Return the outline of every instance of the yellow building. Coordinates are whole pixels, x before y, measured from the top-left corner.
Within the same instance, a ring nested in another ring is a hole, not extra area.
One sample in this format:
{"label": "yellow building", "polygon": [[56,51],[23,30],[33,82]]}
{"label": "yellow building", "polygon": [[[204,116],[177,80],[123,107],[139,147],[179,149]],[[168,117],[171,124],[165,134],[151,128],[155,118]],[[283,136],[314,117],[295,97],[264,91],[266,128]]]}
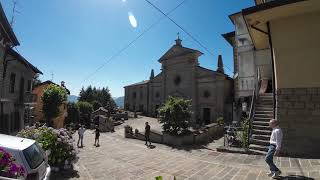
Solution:
{"label": "yellow building", "polygon": [[[45,89],[50,85],[53,84],[58,85],[50,81],[45,81],[35,86],[33,90],[33,93],[37,95],[37,102],[35,106],[34,107],[34,122],[45,122],[45,118],[42,110],[43,104],[41,98],[43,94]],[[60,109],[60,113],[58,117],[57,117],[53,120],[53,124],[54,128],[63,128],[65,119],[67,116],[67,102],[65,102],[58,108]],[[70,92],[67,89],[68,93]]]}
{"label": "yellow building", "polygon": [[[256,6],[241,10],[240,15],[244,22],[255,51],[265,50],[269,50],[271,58],[271,63],[273,106],[274,117],[279,120],[284,133],[283,146],[283,153],[294,156],[320,156],[320,135],[319,137],[320,123],[320,73],[319,69],[320,65],[319,57],[320,47],[320,0],[255,0]],[[262,140],[256,141],[261,144],[267,143],[265,138],[265,142]]]}

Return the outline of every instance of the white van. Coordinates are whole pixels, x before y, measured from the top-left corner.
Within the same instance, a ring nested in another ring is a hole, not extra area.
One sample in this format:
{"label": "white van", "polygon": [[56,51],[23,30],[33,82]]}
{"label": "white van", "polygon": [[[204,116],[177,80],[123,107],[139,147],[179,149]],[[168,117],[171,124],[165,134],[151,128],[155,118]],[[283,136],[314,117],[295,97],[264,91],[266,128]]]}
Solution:
{"label": "white van", "polygon": [[49,180],[49,178],[51,170],[49,165],[48,164],[47,158],[44,151],[42,149],[34,140],[23,138],[12,136],[0,134],[0,147],[2,148],[9,153],[12,154],[15,159],[17,163],[23,166],[26,172],[26,177],[23,177],[27,180]]}

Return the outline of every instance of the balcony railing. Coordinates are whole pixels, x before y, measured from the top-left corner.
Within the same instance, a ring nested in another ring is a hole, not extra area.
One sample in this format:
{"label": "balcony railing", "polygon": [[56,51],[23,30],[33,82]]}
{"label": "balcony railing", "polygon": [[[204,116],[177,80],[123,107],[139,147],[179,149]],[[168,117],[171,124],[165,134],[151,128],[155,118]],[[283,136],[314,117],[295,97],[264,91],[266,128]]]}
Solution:
{"label": "balcony railing", "polygon": [[29,104],[34,103],[37,101],[37,95],[30,92],[26,92],[24,95],[23,101],[25,104]]}

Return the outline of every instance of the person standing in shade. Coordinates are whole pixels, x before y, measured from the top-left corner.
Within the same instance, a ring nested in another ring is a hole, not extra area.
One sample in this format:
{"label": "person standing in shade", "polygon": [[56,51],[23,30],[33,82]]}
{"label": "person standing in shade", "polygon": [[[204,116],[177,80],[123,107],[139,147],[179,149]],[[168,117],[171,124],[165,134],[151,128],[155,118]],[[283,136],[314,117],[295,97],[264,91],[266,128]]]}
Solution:
{"label": "person standing in shade", "polygon": [[98,125],[96,125],[96,128],[94,134],[95,132],[95,141],[94,145],[97,147],[101,146],[99,145],[99,141],[100,131]]}
{"label": "person standing in shade", "polygon": [[266,163],[269,165],[270,171],[268,174],[268,176],[274,178],[278,178],[281,173],[281,172],[274,163],[273,160],[273,156],[278,156],[280,152],[281,148],[282,141],[283,135],[282,130],[280,129],[278,120],[274,119],[271,119],[269,123],[269,125],[272,129],[272,131],[270,139],[270,143],[269,147],[268,152],[265,159]]}
{"label": "person standing in shade", "polygon": [[[83,146],[83,139],[84,133],[86,129],[85,130],[84,125],[80,125],[80,128],[78,130],[79,139],[78,140],[77,146],[82,148]],[[81,141],[81,146],[79,146],[79,145]]]}
{"label": "person standing in shade", "polygon": [[146,146],[149,141],[149,145],[151,145],[150,138],[150,126],[147,121],[145,124],[145,144]]}

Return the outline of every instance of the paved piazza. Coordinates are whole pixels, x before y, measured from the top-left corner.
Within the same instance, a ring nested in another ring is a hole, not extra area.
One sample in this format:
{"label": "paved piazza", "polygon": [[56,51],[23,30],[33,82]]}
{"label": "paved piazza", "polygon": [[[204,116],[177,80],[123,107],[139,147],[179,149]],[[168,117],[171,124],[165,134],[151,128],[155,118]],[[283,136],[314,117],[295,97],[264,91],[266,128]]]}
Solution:
{"label": "paved piazza", "polygon": [[[130,124],[134,128],[143,129],[145,121],[149,121],[152,127],[160,128],[154,119],[143,117],[141,118],[128,120],[125,124],[117,127],[115,133],[102,133],[100,139],[101,147],[94,147],[94,136],[93,131],[86,131],[84,140],[85,147],[79,150],[80,160],[76,163],[75,168],[78,172],[78,176],[75,176],[70,179],[86,179],[111,180],[115,179],[120,180],[155,179],[156,176],[162,176],[166,180],[172,180],[175,175],[177,180],[184,179],[197,179],[201,180],[218,179],[230,179],[237,180],[246,179],[250,180],[261,179],[269,179],[266,175],[267,169],[263,156],[223,153],[217,152],[214,148],[223,142],[219,140],[206,146],[174,148],[164,145],[158,144],[152,149],[147,148],[142,141],[124,138],[123,125]],[[282,169],[282,179],[309,179],[306,177],[311,177],[314,179],[320,179],[320,159],[312,160],[289,158],[276,158],[277,165]],[[57,180],[63,178],[53,178]]]}

